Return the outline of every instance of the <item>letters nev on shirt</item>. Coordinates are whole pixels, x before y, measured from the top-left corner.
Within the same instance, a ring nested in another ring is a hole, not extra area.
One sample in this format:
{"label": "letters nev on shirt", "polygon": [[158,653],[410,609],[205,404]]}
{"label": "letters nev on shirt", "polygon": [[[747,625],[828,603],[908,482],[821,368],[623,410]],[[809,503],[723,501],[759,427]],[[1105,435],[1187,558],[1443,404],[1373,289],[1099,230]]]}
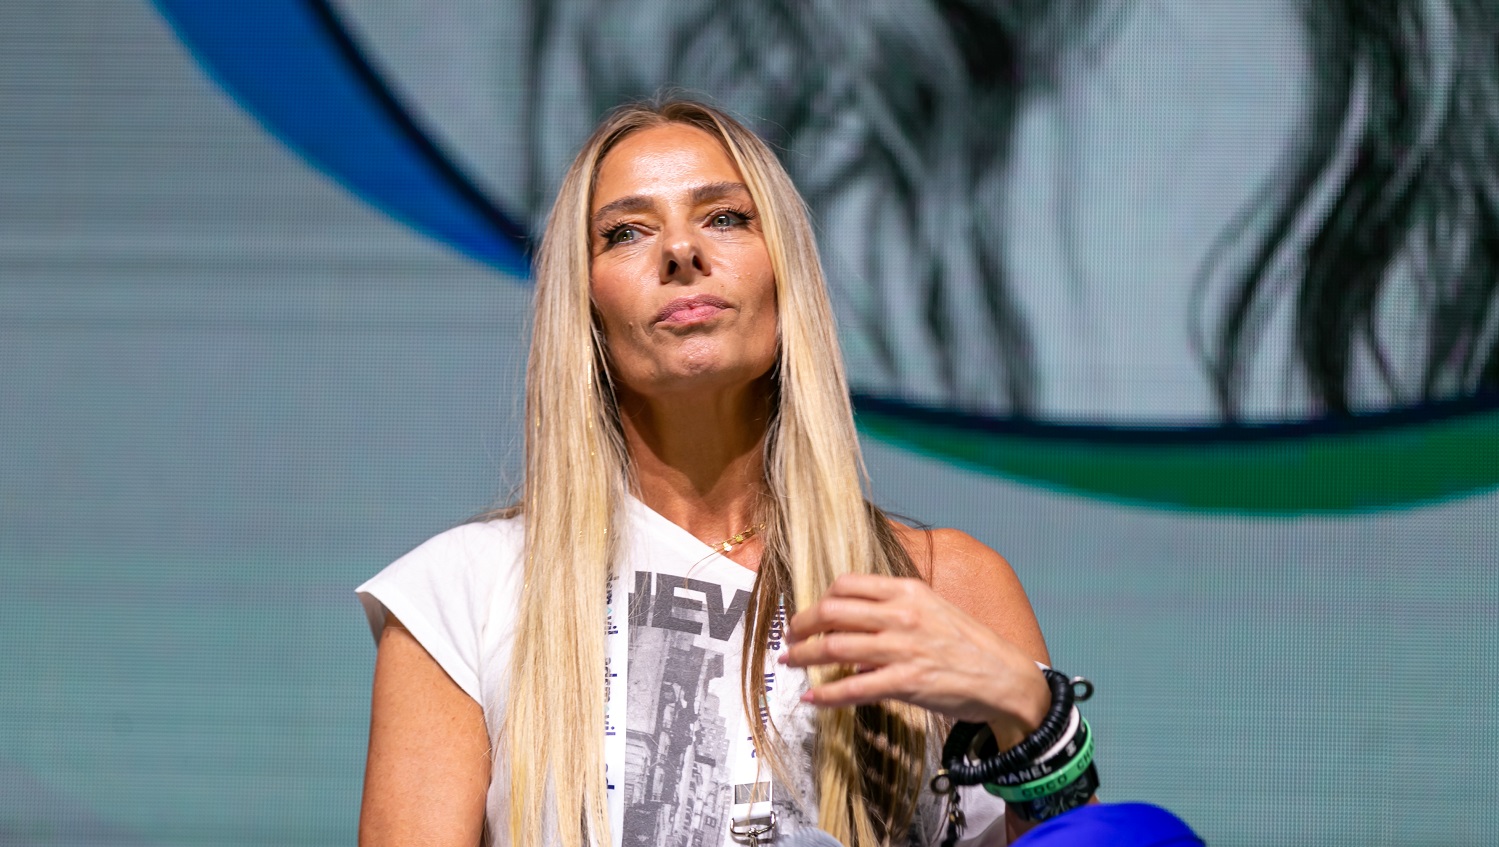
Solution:
{"label": "letters nev on shirt", "polygon": [[[635,584],[629,598],[629,625],[634,626],[647,626],[696,634],[702,634],[702,622],[675,615],[675,609],[705,611],[709,637],[719,641],[728,641],[744,617],[751,593],[737,588],[732,599],[725,607],[723,586],[715,583],[667,574],[657,574],[647,571],[635,571],[634,576]],[[696,599],[691,593],[701,594],[705,599]]]}

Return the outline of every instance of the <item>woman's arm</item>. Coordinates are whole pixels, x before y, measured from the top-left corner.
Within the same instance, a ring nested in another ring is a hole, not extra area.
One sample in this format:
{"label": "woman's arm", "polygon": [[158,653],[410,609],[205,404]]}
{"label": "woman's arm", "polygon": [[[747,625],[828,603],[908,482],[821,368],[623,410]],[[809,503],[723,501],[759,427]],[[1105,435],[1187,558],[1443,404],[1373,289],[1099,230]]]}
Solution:
{"label": "woman's arm", "polygon": [[[913,558],[939,596],[1015,645],[1034,661],[1050,665],[1050,658],[1037,619],[1021,584],[1007,561],[996,552],[964,532],[952,529],[939,529],[930,531],[931,545],[930,561],[925,561],[922,547],[908,541]],[[927,535],[911,529],[912,534]]]}
{"label": "woman's arm", "polygon": [[[967,534],[957,530],[942,529],[931,532],[933,557],[938,564],[929,571],[923,570],[938,595],[1015,645],[1035,661],[1050,665],[1050,657],[1036,617],[1022,586],[1010,565],[1002,556]],[[1023,820],[1012,812],[1007,812],[1005,819],[1008,841],[1014,841],[1037,824]]]}
{"label": "woman's arm", "polygon": [[[837,579],[818,604],[795,615],[790,622],[791,645],[783,659],[792,665],[851,664],[865,671],[813,688],[806,699],[820,706],[844,706],[890,699],[904,700],[958,720],[989,723],[1001,747],[1013,746],[1038,727],[1050,704],[1050,691],[1035,662],[1049,663],[1048,652],[1030,604],[1012,569],[1001,556],[968,535],[952,529],[924,533],[899,527],[897,531],[926,581],[850,574]],[[1008,813],[1006,824],[1012,839],[1031,825]]]}
{"label": "woman's arm", "polygon": [[389,615],[379,640],[372,699],[370,737],[359,829],[360,847],[475,847],[481,840],[490,770],[490,750],[481,707],[457,685],[400,622]]}

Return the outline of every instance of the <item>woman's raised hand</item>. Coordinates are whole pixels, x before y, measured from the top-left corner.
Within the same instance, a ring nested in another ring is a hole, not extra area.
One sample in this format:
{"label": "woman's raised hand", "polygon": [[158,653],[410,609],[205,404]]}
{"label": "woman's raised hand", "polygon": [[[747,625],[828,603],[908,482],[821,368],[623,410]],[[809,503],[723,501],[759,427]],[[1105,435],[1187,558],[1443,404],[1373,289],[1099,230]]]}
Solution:
{"label": "woman's raised hand", "polygon": [[894,698],[963,721],[989,723],[1002,747],[1016,743],[1039,725],[1050,704],[1049,688],[1035,662],[1011,641],[951,603],[921,580],[871,575],[844,575],[836,579],[819,603],[794,615],[788,626],[789,647],[780,661],[795,668],[828,665],[852,666],[857,672],[810,688],[802,700],[823,707],[851,706]]}

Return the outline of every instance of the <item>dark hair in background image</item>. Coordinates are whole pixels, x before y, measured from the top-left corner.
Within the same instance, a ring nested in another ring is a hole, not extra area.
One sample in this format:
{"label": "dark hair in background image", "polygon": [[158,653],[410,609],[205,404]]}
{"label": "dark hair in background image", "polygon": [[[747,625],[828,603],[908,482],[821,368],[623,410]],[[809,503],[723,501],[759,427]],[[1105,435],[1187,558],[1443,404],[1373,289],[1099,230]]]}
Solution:
{"label": "dark hair in background image", "polygon": [[[820,220],[867,220],[871,237],[830,254],[845,320],[898,391],[937,392],[945,405],[1023,417],[1036,415],[1037,368],[1029,329],[1005,269],[1006,234],[998,210],[1012,163],[1017,117],[1027,99],[1056,87],[1064,64],[1103,48],[1131,4],[1125,0],[933,0],[869,5],[823,3],[665,4],[619,9],[604,3],[535,4],[531,16],[535,81],[527,90],[531,127],[548,128],[583,98],[590,118],[623,101],[656,95],[664,82],[683,82],[746,115],[761,134],[788,152],[787,165]],[[1273,310],[1291,308],[1293,374],[1284,376],[1314,417],[1471,396],[1499,388],[1499,185],[1494,176],[1499,128],[1499,4],[1491,0],[1305,0],[1298,5],[1310,52],[1310,108],[1288,159],[1220,238],[1201,271],[1191,320],[1194,344],[1224,420],[1243,418],[1246,376]],[[528,209],[540,211],[558,167],[539,128],[530,139]],[[1378,308],[1396,283],[1409,287],[1421,320],[1381,329]],[[1350,384],[1359,364],[1372,362],[1375,398]],[[934,387],[912,376],[911,361],[933,359]],[[881,280],[889,291],[856,291],[849,280]],[[1397,369],[1395,347],[1420,364]],[[666,37],[672,50],[640,49]]]}
{"label": "dark hair in background image", "polygon": [[[1312,44],[1316,106],[1298,158],[1279,185],[1267,187],[1264,208],[1269,217],[1247,263],[1240,269],[1220,334],[1209,350],[1218,399],[1229,418],[1235,416],[1245,361],[1253,349],[1280,262],[1290,260],[1295,277],[1295,346],[1310,392],[1329,415],[1351,414],[1350,367],[1360,347],[1370,355],[1396,406],[1472,395],[1499,390],[1499,180],[1499,35],[1499,4],[1489,0],[1390,0],[1382,2],[1308,0],[1301,5]],[[1397,274],[1408,274],[1424,310],[1424,365],[1415,384],[1400,384],[1390,350],[1405,339],[1385,337],[1376,324],[1376,308]],[[1255,209],[1232,236],[1249,236]],[[1318,205],[1318,194],[1329,194],[1332,203]],[[1303,218],[1315,217],[1306,236]]]}

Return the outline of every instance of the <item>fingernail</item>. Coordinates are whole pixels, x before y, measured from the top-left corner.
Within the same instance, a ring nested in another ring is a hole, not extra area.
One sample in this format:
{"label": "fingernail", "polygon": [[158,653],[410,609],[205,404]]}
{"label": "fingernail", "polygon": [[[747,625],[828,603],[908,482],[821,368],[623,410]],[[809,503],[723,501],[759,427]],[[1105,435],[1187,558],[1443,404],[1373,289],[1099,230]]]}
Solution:
{"label": "fingernail", "polygon": [[787,653],[781,653],[776,660],[778,664],[783,665],[788,664],[789,660]]}
{"label": "fingernail", "polygon": [[804,703],[812,703],[816,700],[813,694],[810,690],[801,694],[800,701]]}

